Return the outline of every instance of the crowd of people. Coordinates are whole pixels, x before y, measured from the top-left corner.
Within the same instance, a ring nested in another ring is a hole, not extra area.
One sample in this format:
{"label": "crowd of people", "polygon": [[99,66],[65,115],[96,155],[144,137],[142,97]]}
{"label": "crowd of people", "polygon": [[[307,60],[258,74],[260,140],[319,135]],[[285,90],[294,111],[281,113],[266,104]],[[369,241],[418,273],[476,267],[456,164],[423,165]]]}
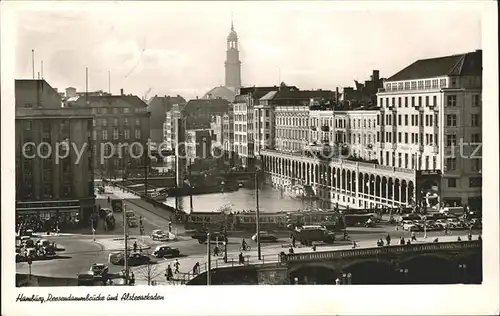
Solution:
{"label": "crowd of people", "polygon": [[52,216],[49,218],[44,218],[38,215],[25,215],[23,216],[17,216],[15,224],[16,232],[21,235],[28,230],[32,230],[34,232],[59,232],[60,230],[69,229],[76,227],[79,223],[77,217],[60,217]]}

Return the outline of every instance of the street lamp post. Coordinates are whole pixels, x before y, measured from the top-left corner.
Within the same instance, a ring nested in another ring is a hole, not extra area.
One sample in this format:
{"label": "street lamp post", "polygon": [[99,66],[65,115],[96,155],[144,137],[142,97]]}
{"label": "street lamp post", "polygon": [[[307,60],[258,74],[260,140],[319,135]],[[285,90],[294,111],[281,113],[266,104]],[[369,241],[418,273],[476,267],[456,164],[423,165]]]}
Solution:
{"label": "street lamp post", "polygon": [[261,254],[260,233],[260,219],[259,200],[259,196],[258,175],[258,169],[255,173],[255,180],[256,200],[256,231],[257,229],[256,236],[257,246],[258,256],[258,260],[261,260]]}
{"label": "street lamp post", "polygon": [[125,248],[124,255],[124,259],[125,279],[125,284],[128,285],[128,277],[129,273],[128,260],[128,245],[127,226],[128,226],[126,222],[126,205],[123,205],[123,211],[122,209],[123,217],[124,237],[124,244]]}
{"label": "street lamp post", "polygon": [[424,237],[422,238],[426,239],[427,237],[427,220],[425,215],[423,216],[424,224]]}
{"label": "street lamp post", "polygon": [[352,283],[352,275],[353,274],[349,273],[347,275],[347,282],[350,286]]}
{"label": "street lamp post", "polygon": [[211,238],[210,233],[207,233],[207,274],[207,285],[211,285]]}

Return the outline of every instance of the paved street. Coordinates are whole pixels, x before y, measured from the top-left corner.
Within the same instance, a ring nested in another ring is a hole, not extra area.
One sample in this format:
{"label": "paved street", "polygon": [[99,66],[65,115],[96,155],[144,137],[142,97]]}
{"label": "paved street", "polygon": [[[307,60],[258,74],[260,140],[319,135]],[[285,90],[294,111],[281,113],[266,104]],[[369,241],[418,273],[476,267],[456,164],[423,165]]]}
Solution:
{"label": "paved street", "polygon": [[[105,232],[102,226],[98,225],[96,232],[96,241],[93,241],[92,233],[87,229],[76,234],[61,234],[61,236],[48,236],[49,240],[54,241],[65,250],[58,253],[61,258],[49,260],[32,262],[32,273],[36,275],[58,277],[76,277],[77,274],[86,272],[92,263],[108,263],[109,252],[124,250],[123,233],[123,220],[121,214],[115,214],[116,226],[114,230]],[[167,230],[168,224],[168,216],[161,216],[164,210],[156,209],[148,203],[141,201],[134,194],[123,192],[119,188],[106,187],[106,194],[98,196],[98,203],[103,207],[108,207],[107,197],[124,199],[128,209],[143,217],[145,228],[145,236],[139,236],[139,228],[129,228],[130,239],[129,246],[130,248],[136,240],[140,247],[144,246],[146,254],[150,254],[157,245],[167,244],[180,250],[181,272],[189,272],[197,261],[203,265],[206,260],[207,244],[200,244],[195,240],[185,235],[183,227],[175,225],[173,231],[178,233],[178,241],[164,242],[152,241],[149,236],[152,230],[157,229]],[[411,233],[401,230],[395,230],[394,226],[383,225],[373,228],[356,227],[348,228],[350,238],[357,241],[362,245],[375,245],[375,241],[380,238],[385,238],[388,232],[396,243],[401,236],[409,237]],[[228,257],[236,262],[238,256],[242,238],[246,239],[254,249],[244,254],[248,256],[256,256],[256,244],[250,240],[252,233],[241,233],[241,236],[229,238],[228,249]],[[279,251],[288,251],[281,245],[290,243],[287,232],[277,234],[278,242],[274,244],[262,244],[262,252],[265,260],[276,260]],[[453,231],[451,237],[444,237],[442,231],[431,231],[427,233],[429,241],[434,236],[455,240],[457,235],[465,236],[467,231]],[[161,270],[160,277],[154,280],[165,283],[163,275],[166,267],[172,260],[156,259],[159,264],[153,266],[157,271]],[[143,271],[144,267],[135,267],[137,283],[146,282]],[[28,273],[28,263],[16,263],[17,273]],[[111,273],[117,273],[124,267],[120,266],[109,265]],[[338,241],[336,247],[351,247],[351,242]],[[214,262],[214,267],[222,263],[222,256]],[[297,248],[296,251],[310,251],[310,248]],[[325,250],[332,247],[318,247],[318,251]],[[422,232],[417,234],[419,240],[423,236]],[[480,231],[472,231],[476,234]]]}

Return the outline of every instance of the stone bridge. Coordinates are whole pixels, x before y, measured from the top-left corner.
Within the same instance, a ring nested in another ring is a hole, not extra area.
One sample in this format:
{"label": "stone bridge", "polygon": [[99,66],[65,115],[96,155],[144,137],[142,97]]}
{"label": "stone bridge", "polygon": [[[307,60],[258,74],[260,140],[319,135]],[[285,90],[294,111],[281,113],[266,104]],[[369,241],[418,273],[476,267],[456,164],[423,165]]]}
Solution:
{"label": "stone bridge", "polygon": [[[405,245],[399,245],[369,248],[311,252],[285,255],[280,258],[279,262],[241,267],[236,270],[230,267],[217,269],[212,272],[212,284],[340,284],[440,284],[469,283],[480,284],[482,280],[482,241],[478,240],[471,241],[428,243]],[[187,283],[189,284],[206,284],[206,272]]]}

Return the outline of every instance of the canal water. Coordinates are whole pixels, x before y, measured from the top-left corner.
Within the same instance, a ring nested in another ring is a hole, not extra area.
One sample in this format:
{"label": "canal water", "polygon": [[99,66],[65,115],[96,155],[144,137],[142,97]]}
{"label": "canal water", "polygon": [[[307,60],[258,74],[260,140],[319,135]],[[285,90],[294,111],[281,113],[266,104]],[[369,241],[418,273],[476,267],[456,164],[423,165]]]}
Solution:
{"label": "canal water", "polygon": [[[238,191],[225,193],[218,193],[199,195],[193,195],[193,212],[215,212],[225,208],[229,208],[233,211],[256,210],[256,193],[254,189],[240,188]],[[311,208],[316,206],[314,201],[300,199],[293,197],[286,193],[268,186],[265,186],[259,190],[259,208],[261,212],[297,211],[299,209]],[[190,212],[190,196],[178,197],[178,208],[188,213]],[[170,206],[175,207],[175,197],[168,197],[165,203]]]}

